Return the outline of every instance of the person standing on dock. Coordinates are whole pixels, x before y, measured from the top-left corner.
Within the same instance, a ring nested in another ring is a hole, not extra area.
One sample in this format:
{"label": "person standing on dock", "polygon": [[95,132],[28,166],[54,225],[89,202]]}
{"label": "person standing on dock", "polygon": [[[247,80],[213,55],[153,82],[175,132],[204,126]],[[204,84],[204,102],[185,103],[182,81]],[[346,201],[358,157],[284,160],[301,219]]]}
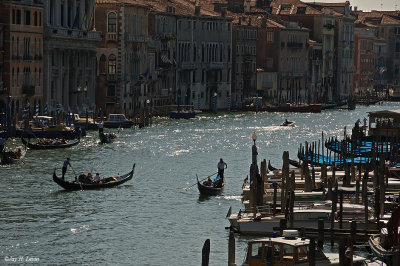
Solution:
{"label": "person standing on dock", "polygon": [[220,160],[217,166],[218,168],[218,174],[220,177],[222,182],[223,182],[224,174],[224,169],[228,168],[227,167],[227,164],[224,162],[222,158],[220,158]]}
{"label": "person standing on dock", "polygon": [[62,171],[62,178],[64,181],[64,177],[67,170],[68,164],[71,168],[72,167],[70,163],[70,158],[66,158],[66,159],[63,164]]}

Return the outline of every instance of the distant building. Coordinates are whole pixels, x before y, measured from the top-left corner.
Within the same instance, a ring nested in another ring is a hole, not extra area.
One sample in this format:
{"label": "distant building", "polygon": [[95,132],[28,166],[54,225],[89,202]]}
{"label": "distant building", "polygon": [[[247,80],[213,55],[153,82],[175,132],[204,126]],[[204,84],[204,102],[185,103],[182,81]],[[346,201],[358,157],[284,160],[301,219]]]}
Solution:
{"label": "distant building", "polygon": [[44,103],[48,105],[49,112],[53,114],[64,112],[72,112],[81,113],[87,110],[95,110],[95,86],[96,64],[96,45],[101,39],[101,32],[94,30],[94,12],[95,4],[94,0],[88,0],[84,1],[76,0],[65,1],[59,0],[44,0],[44,62],[43,81],[45,90],[44,93]]}
{"label": "distant building", "polygon": [[[165,69],[175,67],[175,84],[171,89],[174,95],[174,103],[184,105],[192,105],[196,108],[202,110],[230,109],[231,93],[232,53],[232,19],[226,17],[226,10],[222,9],[220,14],[209,10],[203,12],[200,6],[192,6],[190,11],[183,10],[171,2],[165,6],[161,5],[154,5],[154,10],[157,11],[156,18],[156,41],[160,43],[155,47],[163,47],[162,51],[158,48],[157,53],[165,55],[163,57],[157,56],[159,62],[155,69],[160,69],[164,77],[169,77],[168,82],[159,86],[159,90],[167,90],[166,86],[170,86],[172,77],[171,70],[165,71]],[[162,28],[157,27],[165,27],[167,35],[162,36]],[[158,92],[163,95],[170,95],[170,91]],[[173,23],[174,31],[169,23]],[[170,48],[175,46],[175,52]]]}
{"label": "distant building", "polygon": [[322,83],[320,88],[321,90],[316,92],[316,95],[312,95],[320,101],[325,102],[333,100],[339,93],[338,93],[336,85],[336,80],[334,72],[335,54],[335,19],[334,12],[325,9],[321,11],[309,5],[298,0],[274,0],[271,4],[271,9],[273,14],[278,15],[285,20],[292,21],[296,21],[303,27],[310,29],[310,39],[322,45],[322,54],[321,71]]}
{"label": "distant building", "polygon": [[[377,66],[380,72],[376,78],[379,78],[379,87],[383,89],[384,84],[387,80],[387,85],[390,86],[395,84],[399,84],[400,80],[400,11],[378,11],[364,12],[355,8],[352,13],[357,19],[358,22],[371,24],[377,27],[377,31],[375,36],[379,39],[376,43],[378,51],[377,51],[380,55],[377,62]],[[382,48],[386,50],[384,58],[382,56]],[[386,43],[386,46],[382,41],[383,39]],[[381,47],[381,52],[379,52],[379,47]]]}
{"label": "distant building", "polygon": [[149,99],[150,81],[157,76],[153,75],[155,61],[154,54],[150,58],[149,46],[148,23],[148,15],[150,7],[139,2],[128,0],[116,1],[96,0],[96,7],[95,11],[96,23],[96,29],[104,33],[101,42],[97,43],[97,60],[98,64],[96,78],[96,104],[98,109],[107,114],[113,112],[121,112],[130,117],[137,113],[139,109],[144,107],[146,99]]}
{"label": "distant building", "polygon": [[257,55],[257,67],[269,72],[278,72],[278,90],[275,95],[272,90],[266,94],[270,101],[279,102],[289,101],[294,102],[306,102],[309,93],[308,78],[308,69],[309,71],[308,58],[309,38],[310,30],[300,26],[297,22],[277,21],[270,19],[263,19],[262,25],[258,30]]}
{"label": "distant building", "polygon": [[[232,72],[232,106],[236,108],[240,107],[244,99],[245,98],[254,97],[258,95],[257,88],[257,27],[252,24],[252,17],[241,16],[233,23],[232,44],[232,55],[233,59]],[[263,96],[261,90],[259,96]]]}
{"label": "distant building", "polygon": [[355,27],[355,58],[354,62],[356,70],[354,74],[354,84],[355,92],[360,95],[366,95],[367,92],[371,92],[374,88],[374,82],[376,62],[375,61],[375,51],[374,47],[376,38],[375,35],[376,27],[372,26],[373,27],[369,26],[364,23],[357,23]]}
{"label": "distant building", "polygon": [[26,107],[30,106],[31,115],[34,115],[35,105],[42,106],[43,100],[43,75],[44,71],[43,66],[43,5],[40,1],[26,0],[18,1],[6,0],[0,1],[0,21],[2,29],[2,33],[0,33],[0,61],[0,109],[4,109],[8,96],[10,96],[11,112],[13,119],[22,117],[22,110]]}

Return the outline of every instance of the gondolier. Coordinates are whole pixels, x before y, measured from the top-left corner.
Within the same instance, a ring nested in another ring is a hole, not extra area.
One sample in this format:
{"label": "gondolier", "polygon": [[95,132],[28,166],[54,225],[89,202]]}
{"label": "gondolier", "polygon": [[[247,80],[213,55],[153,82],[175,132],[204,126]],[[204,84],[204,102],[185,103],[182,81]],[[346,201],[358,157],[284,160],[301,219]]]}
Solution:
{"label": "gondolier", "polygon": [[72,167],[70,163],[70,158],[68,158],[64,161],[62,169],[62,178],[64,181],[64,177],[67,170],[68,164],[71,168]]}
{"label": "gondolier", "polygon": [[224,173],[224,169],[228,168],[227,167],[227,164],[224,162],[222,158],[220,158],[220,160],[218,164],[217,163],[218,170],[218,174],[220,177],[223,183]]}
{"label": "gondolier", "polygon": [[99,132],[99,133],[103,133],[103,129],[104,125],[102,121],[98,124]]}

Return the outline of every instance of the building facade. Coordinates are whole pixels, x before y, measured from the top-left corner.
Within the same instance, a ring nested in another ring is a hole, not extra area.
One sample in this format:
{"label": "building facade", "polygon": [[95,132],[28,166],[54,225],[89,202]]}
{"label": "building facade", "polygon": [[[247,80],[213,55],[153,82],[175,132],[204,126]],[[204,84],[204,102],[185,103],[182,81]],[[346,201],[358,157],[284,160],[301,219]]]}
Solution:
{"label": "building facade", "polygon": [[96,7],[95,11],[96,23],[96,29],[103,32],[103,38],[97,45],[97,59],[98,65],[96,79],[96,101],[98,108],[107,114],[113,112],[121,112],[130,117],[134,115],[139,109],[143,107],[148,95],[148,87],[151,71],[148,66],[154,65],[154,59],[149,58],[148,12],[149,14],[149,7],[129,0],[116,2],[111,1],[96,0]]}
{"label": "building facade", "polygon": [[43,6],[40,2],[31,0],[19,1],[5,0],[0,3],[0,20],[3,30],[0,38],[2,54],[3,63],[0,63],[0,70],[2,78],[0,81],[0,105],[4,106],[7,102],[7,97],[10,97],[11,113],[13,119],[22,117],[22,110],[29,105],[33,115],[34,105],[42,106],[43,100],[43,75],[44,71],[43,66]]}
{"label": "building facade", "polygon": [[94,0],[44,0],[44,69],[43,73],[44,93],[44,101],[47,106],[50,113],[71,112],[81,113],[87,110],[95,110],[95,85],[96,63],[96,44],[101,40],[101,33],[94,30],[94,12],[95,4]]}
{"label": "building facade", "polygon": [[232,42],[232,55],[233,59],[232,70],[232,108],[240,108],[244,98],[254,97],[258,95],[257,88],[257,27],[252,24],[252,18],[244,16],[238,19],[233,25]]}

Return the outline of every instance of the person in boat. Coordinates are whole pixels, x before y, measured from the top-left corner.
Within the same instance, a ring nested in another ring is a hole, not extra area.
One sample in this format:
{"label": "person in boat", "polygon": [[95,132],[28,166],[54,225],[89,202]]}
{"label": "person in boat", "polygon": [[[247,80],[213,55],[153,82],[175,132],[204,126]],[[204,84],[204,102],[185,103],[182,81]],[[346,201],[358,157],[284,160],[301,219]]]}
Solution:
{"label": "person in boat", "polygon": [[66,158],[66,159],[63,164],[62,171],[62,178],[64,181],[64,177],[67,170],[68,164],[71,168],[72,167],[70,163],[70,158]]}
{"label": "person in boat", "polygon": [[364,127],[367,127],[367,120],[365,116],[363,120],[364,124],[363,123]]}
{"label": "person in boat", "polygon": [[93,182],[98,183],[100,182],[100,178],[99,173],[96,173],[95,177],[93,178]]}
{"label": "person in boat", "polygon": [[285,123],[283,124],[288,125],[289,123],[289,122],[286,118],[285,121]]}
{"label": "person in boat", "polygon": [[228,168],[227,167],[227,164],[224,162],[222,158],[220,158],[220,160],[218,164],[217,163],[218,173],[219,177],[220,175],[221,181],[222,182],[223,182],[224,174],[224,169]]}
{"label": "person in boat", "polygon": [[211,179],[210,178],[209,176],[208,179],[208,180],[203,182],[203,185],[208,186],[213,186],[213,183]]}
{"label": "person in boat", "polygon": [[86,183],[93,183],[94,180],[91,172],[88,172],[87,176],[86,177]]}

